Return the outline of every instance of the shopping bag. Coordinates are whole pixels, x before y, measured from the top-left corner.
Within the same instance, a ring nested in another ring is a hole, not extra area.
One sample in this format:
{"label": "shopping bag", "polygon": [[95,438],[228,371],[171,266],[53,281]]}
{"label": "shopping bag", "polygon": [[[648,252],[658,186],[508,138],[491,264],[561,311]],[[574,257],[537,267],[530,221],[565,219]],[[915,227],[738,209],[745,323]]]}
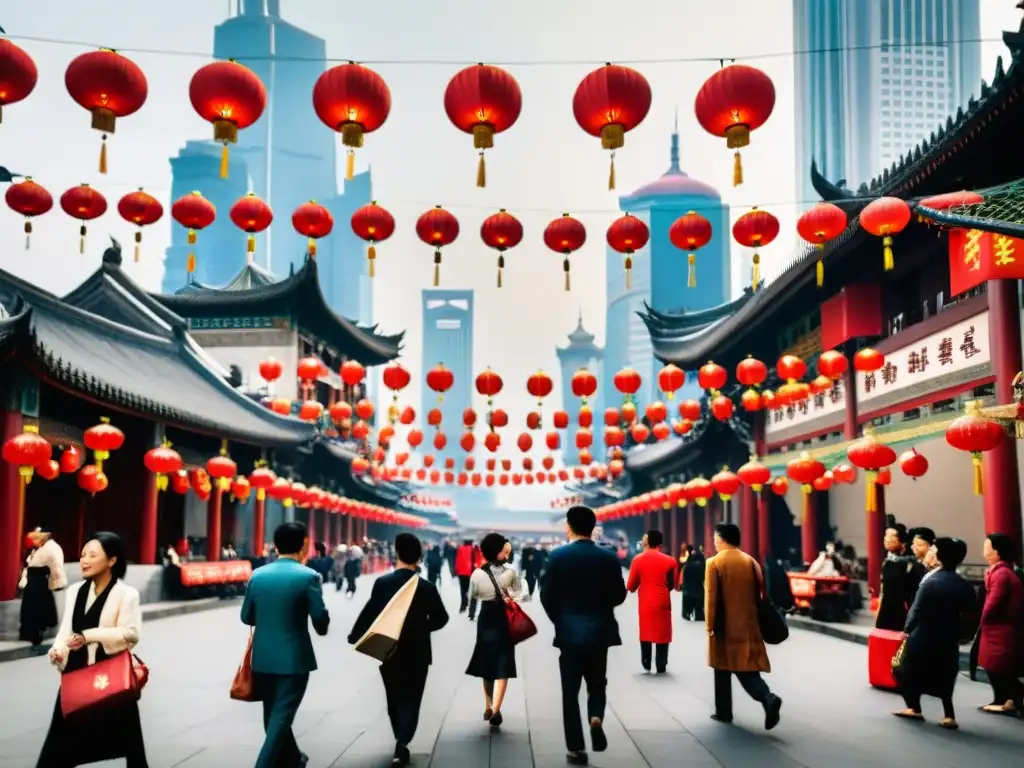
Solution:
{"label": "shopping bag", "polygon": [[258,700],[255,690],[252,667],[253,641],[253,634],[251,631],[243,659],[236,672],[230,690],[230,697],[235,700],[253,702]]}
{"label": "shopping bag", "polygon": [[420,578],[414,574],[396,593],[381,612],[367,631],[355,644],[354,649],[383,663],[396,651],[403,627],[414,597]]}

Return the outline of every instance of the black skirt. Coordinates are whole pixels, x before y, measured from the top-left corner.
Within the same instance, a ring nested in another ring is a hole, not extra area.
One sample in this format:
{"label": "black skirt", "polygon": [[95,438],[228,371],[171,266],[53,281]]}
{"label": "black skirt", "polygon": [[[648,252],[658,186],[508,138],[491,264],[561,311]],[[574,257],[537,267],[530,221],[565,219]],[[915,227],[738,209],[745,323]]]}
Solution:
{"label": "black skirt", "polygon": [[21,601],[19,640],[39,644],[48,630],[58,625],[58,618],[55,598],[49,587],[50,569],[46,566],[34,566],[27,569],[27,581]]}
{"label": "black skirt", "polygon": [[126,768],[148,768],[145,752],[138,703],[134,702],[114,709],[97,712],[80,712],[67,719],[63,717],[60,692],[58,691],[51,723],[36,768],[69,768],[112,759],[126,758]]}
{"label": "black skirt", "polygon": [[510,635],[503,602],[492,600],[480,602],[479,614],[477,620],[477,637],[475,647],[465,674],[487,680],[497,680],[517,678],[515,648]]}

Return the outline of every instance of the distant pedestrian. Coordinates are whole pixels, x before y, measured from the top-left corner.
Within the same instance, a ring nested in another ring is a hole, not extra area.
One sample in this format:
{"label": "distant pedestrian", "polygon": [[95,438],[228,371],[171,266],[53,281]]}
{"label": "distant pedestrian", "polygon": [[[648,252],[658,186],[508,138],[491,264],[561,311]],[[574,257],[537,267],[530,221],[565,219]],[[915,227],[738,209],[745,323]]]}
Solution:
{"label": "distant pedestrian", "polygon": [[34,646],[41,644],[47,632],[58,625],[58,615],[54,593],[67,587],[63,550],[52,537],[48,529],[39,526],[25,537],[33,544],[18,586],[22,589],[21,601],[19,639],[30,643]]}
{"label": "distant pedestrian", "polygon": [[702,551],[691,549],[682,568],[682,574],[680,579],[682,596],[682,615],[684,619],[691,621],[704,622],[704,614],[705,571],[706,561]]}
{"label": "distant pedestrian", "polygon": [[1024,715],[1024,688],[1019,679],[1024,669],[1024,588],[1013,567],[1017,558],[1016,545],[1010,537],[1003,534],[994,533],[987,536],[984,545],[984,557],[989,566],[985,576],[986,594],[981,616],[978,638],[980,666],[984,668],[993,689],[993,702],[983,707],[984,711],[995,714]]}
{"label": "distant pedestrian", "polygon": [[457,549],[455,557],[455,572],[458,578],[460,587],[460,613],[465,613],[469,605],[469,586],[470,578],[474,569],[474,546],[472,540],[466,539]]}
{"label": "distant pedestrian", "polygon": [[669,646],[672,640],[672,618],[671,595],[676,583],[677,564],[674,558],[662,552],[663,536],[659,530],[650,530],[644,535],[645,551],[632,560],[627,583],[628,592],[638,592],[639,627],[641,665],[645,671],[650,672],[652,664],[652,645],[654,650],[655,671],[660,675],[666,671]]}
{"label": "distant pedestrian", "polygon": [[327,554],[327,548],[325,542],[317,542],[315,546],[315,556],[309,559],[305,565],[320,574],[323,583],[328,583],[331,579],[334,563],[333,558]]}
{"label": "distant pedestrian", "polygon": [[443,564],[442,552],[436,544],[428,544],[427,547],[424,560],[427,573],[427,580],[439,589],[441,582],[441,575]]}
{"label": "distant pedestrian", "polygon": [[344,574],[346,582],[346,596],[350,598],[355,595],[357,580],[362,572],[364,554],[363,549],[353,542],[348,549],[347,556],[344,567]]}

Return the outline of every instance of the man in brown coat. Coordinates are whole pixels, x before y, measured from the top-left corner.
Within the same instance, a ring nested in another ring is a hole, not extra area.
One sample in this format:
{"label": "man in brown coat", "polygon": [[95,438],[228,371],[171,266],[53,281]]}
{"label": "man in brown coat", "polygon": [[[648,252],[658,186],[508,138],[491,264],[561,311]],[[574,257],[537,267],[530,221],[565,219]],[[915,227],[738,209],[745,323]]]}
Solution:
{"label": "man in brown coat", "polygon": [[758,622],[756,596],[763,592],[763,579],[760,568],[755,560],[740,550],[740,529],[734,524],[722,523],[715,526],[714,541],[717,554],[708,559],[706,566],[705,616],[708,635],[709,664],[714,670],[715,700],[716,710],[711,718],[728,724],[733,720],[731,675],[735,675],[746,692],[763,706],[765,713],[765,729],[770,730],[779,723],[782,699],[771,692],[761,673],[770,671],[770,664]]}

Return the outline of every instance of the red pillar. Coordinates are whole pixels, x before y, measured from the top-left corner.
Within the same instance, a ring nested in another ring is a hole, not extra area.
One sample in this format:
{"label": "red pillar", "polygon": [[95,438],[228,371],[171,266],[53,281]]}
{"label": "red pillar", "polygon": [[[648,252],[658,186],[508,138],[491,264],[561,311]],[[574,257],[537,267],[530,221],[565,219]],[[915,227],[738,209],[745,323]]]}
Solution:
{"label": "red pillar", "polygon": [[141,513],[139,544],[139,565],[154,565],[157,561],[157,538],[158,524],[159,492],[155,473],[147,472],[147,477]]}
{"label": "red pillar", "polygon": [[670,519],[670,526],[669,537],[670,545],[668,553],[674,557],[678,557],[680,552],[681,543],[679,537],[679,518],[682,513],[682,507],[674,504],[669,511]]}
{"label": "red pillar", "polygon": [[704,539],[703,543],[706,555],[709,556],[715,554],[713,535],[715,522],[715,507],[718,502],[716,499],[710,499],[704,508]]}
{"label": "red pillar", "polygon": [[802,558],[805,564],[810,564],[816,559],[818,552],[818,530],[815,493],[802,491],[802,517],[801,528]]}
{"label": "red pillar", "polygon": [[308,540],[307,555],[312,558],[315,554],[315,544],[318,539],[318,533],[316,525],[316,511],[313,507],[309,507],[307,511],[307,524]]}
{"label": "red pillar", "polygon": [[351,513],[345,515],[344,542],[346,545],[350,545],[353,541],[353,519]]}
{"label": "red pillar", "polygon": [[697,538],[695,520],[696,511],[695,506],[692,502],[688,502],[685,509],[687,528],[686,539],[688,545],[696,548],[697,544]]}
{"label": "red pillar", "polygon": [[740,488],[740,522],[742,549],[749,554],[756,557],[759,549],[758,519],[755,494],[752,488],[745,485]]}
{"label": "red pillar", "polygon": [[856,374],[851,364],[842,377],[845,408],[844,431],[844,439],[853,440],[857,439],[859,432],[856,396]]}
{"label": "red pillar", "polygon": [[214,484],[208,503],[207,522],[207,561],[214,562],[220,560],[222,543],[221,524],[222,491]]}
{"label": "red pillar", "polygon": [[763,565],[768,558],[771,552],[770,498],[768,494],[772,492],[767,488],[764,488],[758,495],[757,501],[758,539],[758,544],[757,557]]}
{"label": "red pillar", "polygon": [[262,557],[265,540],[265,507],[266,503],[265,498],[264,491],[259,490],[253,505],[253,519],[252,534],[250,548],[253,557]]}
{"label": "red pillar", "polygon": [[882,564],[885,556],[884,547],[885,519],[886,515],[885,492],[885,486],[876,483],[876,512],[866,512],[867,520],[866,540],[868,585],[870,597],[876,598],[880,596]]}
{"label": "red pillar", "polygon": [[[1022,370],[1021,331],[1021,316],[1018,298],[1018,280],[991,280],[987,285],[989,308],[989,343],[991,351],[992,371],[995,376],[995,396],[998,404],[1013,403],[1013,379]],[[1020,552],[1022,543],[1022,526],[1016,441],[1012,439],[1004,439],[997,447],[984,455],[984,504],[985,534],[1002,533],[1012,538]]]}
{"label": "red pillar", "polygon": [[323,541],[329,552],[333,548],[332,540],[332,516],[329,511],[325,509],[323,512]]}
{"label": "red pillar", "polygon": [[[745,521],[742,535],[748,542],[744,550],[764,563],[765,559],[763,552],[766,546],[764,542],[770,538],[770,532],[767,527],[768,521],[767,512],[762,513],[763,493],[757,493],[751,489],[744,492],[744,510],[749,516],[749,521]],[[754,452],[756,457],[764,457],[768,452],[766,436],[766,425],[767,413],[763,410],[754,414],[753,431]]]}
{"label": "red pillar", "polygon": [[[18,466],[5,462],[0,462],[0,601],[14,600],[22,566],[22,550],[25,534],[24,527],[24,511],[25,487],[20,475]],[[0,416],[0,444],[21,433],[23,425],[21,412],[5,411]]]}

